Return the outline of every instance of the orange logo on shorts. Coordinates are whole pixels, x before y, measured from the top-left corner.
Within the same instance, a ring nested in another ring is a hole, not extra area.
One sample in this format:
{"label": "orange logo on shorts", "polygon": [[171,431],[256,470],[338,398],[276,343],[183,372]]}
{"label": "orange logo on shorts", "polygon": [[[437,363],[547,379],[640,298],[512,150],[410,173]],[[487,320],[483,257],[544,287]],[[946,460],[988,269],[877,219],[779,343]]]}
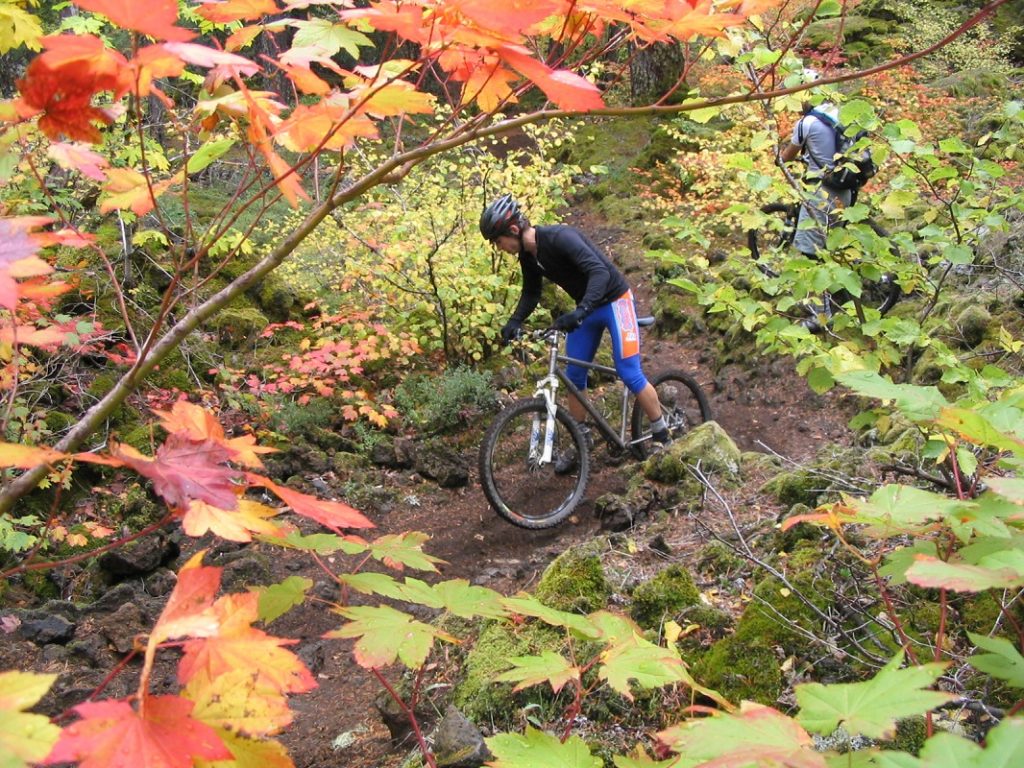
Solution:
{"label": "orange logo on shorts", "polygon": [[640,351],[639,328],[637,323],[631,291],[627,292],[613,303],[613,310],[619,332],[623,359],[638,355]]}

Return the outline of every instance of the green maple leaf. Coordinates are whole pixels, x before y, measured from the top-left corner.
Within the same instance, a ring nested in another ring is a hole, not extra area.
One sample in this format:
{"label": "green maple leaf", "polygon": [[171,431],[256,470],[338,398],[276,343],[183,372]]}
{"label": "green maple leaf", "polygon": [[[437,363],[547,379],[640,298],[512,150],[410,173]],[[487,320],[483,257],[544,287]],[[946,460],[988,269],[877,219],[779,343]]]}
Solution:
{"label": "green maple leaf", "polygon": [[380,537],[369,544],[369,551],[374,558],[383,562],[390,567],[400,570],[404,567],[409,567],[417,570],[437,572],[436,564],[445,562],[422,551],[422,546],[430,537],[426,533],[412,531],[399,534],[390,534]]}
{"label": "green maple leaf", "polygon": [[409,668],[416,669],[424,665],[436,638],[457,644],[457,639],[443,631],[414,619],[409,615],[388,606],[357,606],[332,609],[351,621],[339,629],[326,633],[325,638],[358,638],[354,652],[357,663],[365,668],[372,669],[387,666],[398,660]]}
{"label": "green maple leaf", "polygon": [[828,685],[815,683],[796,686],[796,696],[801,709],[798,720],[807,730],[821,734],[831,734],[840,724],[851,734],[860,734],[876,739],[893,738],[896,720],[923,714],[956,697],[950,693],[928,690],[945,668],[945,664],[932,663],[901,669],[903,657],[902,651],[871,680],[859,683]]}
{"label": "green maple leaf", "polygon": [[465,579],[447,580],[431,586],[417,579],[407,578],[402,588],[403,598],[409,601],[448,611],[454,615],[469,619],[480,617],[489,618],[502,618],[508,615],[508,611],[501,605],[502,595],[494,590],[472,585]]}
{"label": "green maple leaf", "polygon": [[696,684],[687,672],[684,663],[674,651],[648,642],[639,638],[632,641],[613,646],[605,650],[601,657],[602,662],[599,672],[599,677],[607,682],[613,689],[631,701],[630,681],[635,681],[638,686],[644,689],[651,689],[678,682],[683,682],[695,688]]}
{"label": "green maple leaf", "polygon": [[388,574],[368,572],[354,574],[341,574],[338,579],[362,594],[374,594],[398,600],[406,600],[403,585]]}
{"label": "green maple leaf", "polygon": [[36,674],[27,672],[9,671],[0,673],[0,765],[4,768],[17,768],[41,761],[48,755],[61,733],[61,728],[50,723],[48,717],[21,711],[36,704],[46,693],[57,678],[56,674]]}
{"label": "green maple leaf", "polygon": [[258,611],[259,618],[267,624],[272,622],[295,606],[303,603],[306,593],[313,585],[313,581],[307,578],[295,576],[290,576],[280,583],[268,586],[259,590]]}
{"label": "green maple leaf", "polygon": [[[306,536],[294,531],[281,538],[262,536],[256,537],[261,541],[289,548],[315,552],[321,555],[329,555],[344,549],[348,554],[356,554],[347,550],[354,545],[336,534],[317,533]],[[365,551],[365,547],[360,547],[358,551]]]}
{"label": "green maple leaf", "polygon": [[955,515],[975,505],[909,486],[891,483],[876,490],[867,501],[855,499],[849,500],[849,505],[857,514],[855,522],[870,524],[875,533],[888,536],[903,531],[918,530],[924,523]]}
{"label": "green maple leaf", "polygon": [[359,59],[359,47],[373,47],[373,42],[365,35],[343,24],[335,24],[318,18],[306,21],[288,21],[290,25],[297,28],[291,44],[293,48],[317,48],[326,56],[330,57],[343,50],[355,59]]}
{"label": "green maple leaf", "polygon": [[1020,765],[1020,758],[1024,751],[1024,718],[1014,717],[1005,719],[987,734],[984,748],[974,742],[946,732],[940,733],[927,740],[917,758],[904,753],[887,751],[876,754],[873,766],[880,768],[1015,768]]}
{"label": "green maple leaf", "polygon": [[959,561],[947,562],[924,555],[918,555],[915,561],[905,573],[906,579],[915,585],[936,588],[944,588],[959,592],[980,592],[995,588],[1015,588],[1024,582],[1024,570],[1011,567],[1004,567],[995,561],[976,565]]}
{"label": "green maple leaf", "polygon": [[485,740],[487,745],[495,757],[488,765],[494,768],[601,768],[604,763],[601,759],[591,754],[585,742],[577,736],[571,736],[562,744],[557,738],[537,729],[527,727],[525,734],[499,734]]}
{"label": "green maple leaf", "polygon": [[494,679],[501,682],[516,682],[515,691],[548,682],[555,693],[559,692],[565,684],[572,680],[580,680],[580,671],[578,667],[573,666],[561,655],[551,651],[545,651],[539,656],[522,656],[508,659],[515,666]]}
{"label": "green maple leaf", "polygon": [[526,593],[520,593],[515,596],[502,599],[501,604],[511,613],[538,618],[550,625],[564,627],[581,637],[588,639],[596,639],[601,636],[601,631],[586,617],[548,607],[531,595]]}
{"label": "green maple leaf", "polygon": [[687,765],[712,764],[718,766],[732,766],[777,765],[789,768],[825,768],[824,757],[814,750],[811,738],[796,721],[772,708],[744,701],[738,714],[721,714],[706,718],[695,719],[660,732],[657,738],[676,752],[684,756]]}
{"label": "green maple leaf", "polygon": [[1009,640],[999,637],[989,637],[972,633],[968,633],[971,642],[988,653],[972,655],[969,660],[971,665],[980,671],[1002,680],[1006,681],[1015,687],[1024,688],[1024,658],[1013,644]]}

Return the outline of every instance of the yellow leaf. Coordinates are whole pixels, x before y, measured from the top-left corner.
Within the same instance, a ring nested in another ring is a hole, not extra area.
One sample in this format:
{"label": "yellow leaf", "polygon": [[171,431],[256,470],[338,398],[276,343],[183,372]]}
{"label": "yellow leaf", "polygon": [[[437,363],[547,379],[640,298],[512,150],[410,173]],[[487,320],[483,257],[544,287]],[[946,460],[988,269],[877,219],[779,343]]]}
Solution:
{"label": "yellow leaf", "polygon": [[8,2],[1,2],[0,7],[0,54],[4,54],[13,49],[23,45],[31,50],[40,50],[41,46],[38,39],[42,36],[42,29],[38,18],[23,9]]}
{"label": "yellow leaf", "polygon": [[673,620],[667,621],[664,626],[664,632],[666,640],[669,644],[675,643],[678,639],[682,632],[681,626]]}

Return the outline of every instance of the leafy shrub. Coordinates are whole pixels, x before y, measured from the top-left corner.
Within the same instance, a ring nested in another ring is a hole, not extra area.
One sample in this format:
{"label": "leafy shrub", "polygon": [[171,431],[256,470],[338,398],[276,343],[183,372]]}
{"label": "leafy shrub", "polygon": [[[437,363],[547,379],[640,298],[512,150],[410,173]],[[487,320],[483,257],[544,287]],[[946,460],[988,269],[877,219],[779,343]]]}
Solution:
{"label": "leafy shrub", "polygon": [[406,419],[420,430],[427,432],[443,432],[459,427],[467,418],[492,410],[497,400],[490,373],[474,371],[464,367],[457,367],[444,372],[438,377],[426,374],[414,374],[407,377],[397,386],[394,397],[396,406]]}
{"label": "leafy shrub", "polygon": [[290,437],[305,434],[315,427],[327,426],[333,423],[339,415],[337,406],[327,399],[321,398],[312,398],[302,404],[293,400],[282,400],[278,405],[275,411],[274,427],[278,431]]}

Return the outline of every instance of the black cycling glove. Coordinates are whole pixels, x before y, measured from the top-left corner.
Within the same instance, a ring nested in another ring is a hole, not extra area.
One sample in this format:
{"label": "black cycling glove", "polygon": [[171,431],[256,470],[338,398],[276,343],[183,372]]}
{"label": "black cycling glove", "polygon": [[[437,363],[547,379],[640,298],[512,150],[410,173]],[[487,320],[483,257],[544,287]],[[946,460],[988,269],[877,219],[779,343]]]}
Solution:
{"label": "black cycling glove", "polygon": [[505,345],[518,338],[521,332],[522,322],[513,318],[508,321],[502,328],[500,333],[502,344]]}
{"label": "black cycling glove", "polygon": [[580,306],[570,312],[563,314],[556,318],[552,326],[556,330],[564,332],[570,332],[578,328],[582,323],[587,314],[586,308]]}

